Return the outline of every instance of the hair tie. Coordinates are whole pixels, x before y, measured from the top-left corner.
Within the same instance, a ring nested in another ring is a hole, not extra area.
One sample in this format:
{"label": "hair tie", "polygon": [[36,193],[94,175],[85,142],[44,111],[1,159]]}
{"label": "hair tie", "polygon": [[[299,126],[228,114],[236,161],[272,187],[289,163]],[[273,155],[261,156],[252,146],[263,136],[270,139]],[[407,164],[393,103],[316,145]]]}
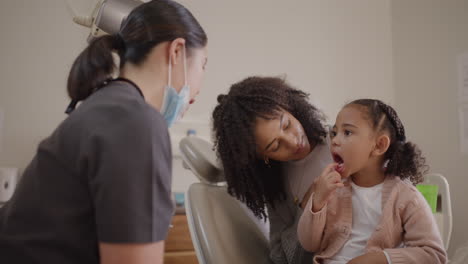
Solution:
{"label": "hair tie", "polygon": [[114,43],[113,48],[119,51],[125,51],[126,48],[125,41],[121,35],[122,34],[118,33],[113,35],[113,41]]}

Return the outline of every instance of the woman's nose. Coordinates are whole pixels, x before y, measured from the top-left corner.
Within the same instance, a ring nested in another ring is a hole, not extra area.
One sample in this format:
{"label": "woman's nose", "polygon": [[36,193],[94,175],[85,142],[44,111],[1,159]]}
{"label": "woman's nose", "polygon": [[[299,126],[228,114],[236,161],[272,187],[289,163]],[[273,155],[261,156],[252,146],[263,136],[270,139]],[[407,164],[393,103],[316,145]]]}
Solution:
{"label": "woman's nose", "polygon": [[283,141],[288,147],[289,148],[293,148],[295,149],[299,143],[296,136],[292,133],[286,133],[288,134],[283,134]]}

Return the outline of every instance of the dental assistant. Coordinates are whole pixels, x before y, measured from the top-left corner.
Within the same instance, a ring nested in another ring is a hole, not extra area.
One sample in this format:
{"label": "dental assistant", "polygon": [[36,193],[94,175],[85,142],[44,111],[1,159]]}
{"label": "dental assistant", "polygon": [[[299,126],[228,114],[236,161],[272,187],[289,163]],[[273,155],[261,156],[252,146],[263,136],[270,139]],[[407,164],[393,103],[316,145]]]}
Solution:
{"label": "dental assistant", "polygon": [[[134,264],[161,263],[164,250],[164,243],[173,213],[171,198],[171,165],[172,158],[168,127],[180,118],[199,92],[207,60],[207,36],[193,15],[183,6],[171,0],[158,0],[145,3],[132,10],[118,33],[97,38],[76,58],[68,77],[67,89],[72,101],[67,110],[69,115],[55,130],[51,135],[40,143],[35,156],[24,172],[23,176],[12,198],[0,211],[0,258],[2,263],[104,263],[130,263]],[[120,66],[114,65],[112,51],[120,56]],[[116,80],[110,77],[116,72],[120,75]]]}

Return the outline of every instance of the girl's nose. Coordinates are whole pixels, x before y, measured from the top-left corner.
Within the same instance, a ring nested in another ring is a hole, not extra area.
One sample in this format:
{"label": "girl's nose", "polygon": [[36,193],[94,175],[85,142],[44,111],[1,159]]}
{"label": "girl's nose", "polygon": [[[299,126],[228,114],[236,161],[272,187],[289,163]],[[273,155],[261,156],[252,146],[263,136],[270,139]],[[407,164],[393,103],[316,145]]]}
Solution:
{"label": "girl's nose", "polygon": [[335,135],[335,136],[331,138],[331,143],[333,146],[337,146],[339,145],[339,141],[338,136]]}

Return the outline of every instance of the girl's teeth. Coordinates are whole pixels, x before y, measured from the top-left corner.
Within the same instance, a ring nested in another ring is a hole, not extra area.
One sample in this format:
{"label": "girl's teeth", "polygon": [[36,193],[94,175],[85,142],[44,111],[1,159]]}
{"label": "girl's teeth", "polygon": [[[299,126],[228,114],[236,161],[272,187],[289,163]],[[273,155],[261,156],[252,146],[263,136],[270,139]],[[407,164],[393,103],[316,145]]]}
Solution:
{"label": "girl's teeth", "polygon": [[344,167],[344,163],[339,163],[341,164],[338,164],[335,168],[336,171],[340,173],[343,172]]}

